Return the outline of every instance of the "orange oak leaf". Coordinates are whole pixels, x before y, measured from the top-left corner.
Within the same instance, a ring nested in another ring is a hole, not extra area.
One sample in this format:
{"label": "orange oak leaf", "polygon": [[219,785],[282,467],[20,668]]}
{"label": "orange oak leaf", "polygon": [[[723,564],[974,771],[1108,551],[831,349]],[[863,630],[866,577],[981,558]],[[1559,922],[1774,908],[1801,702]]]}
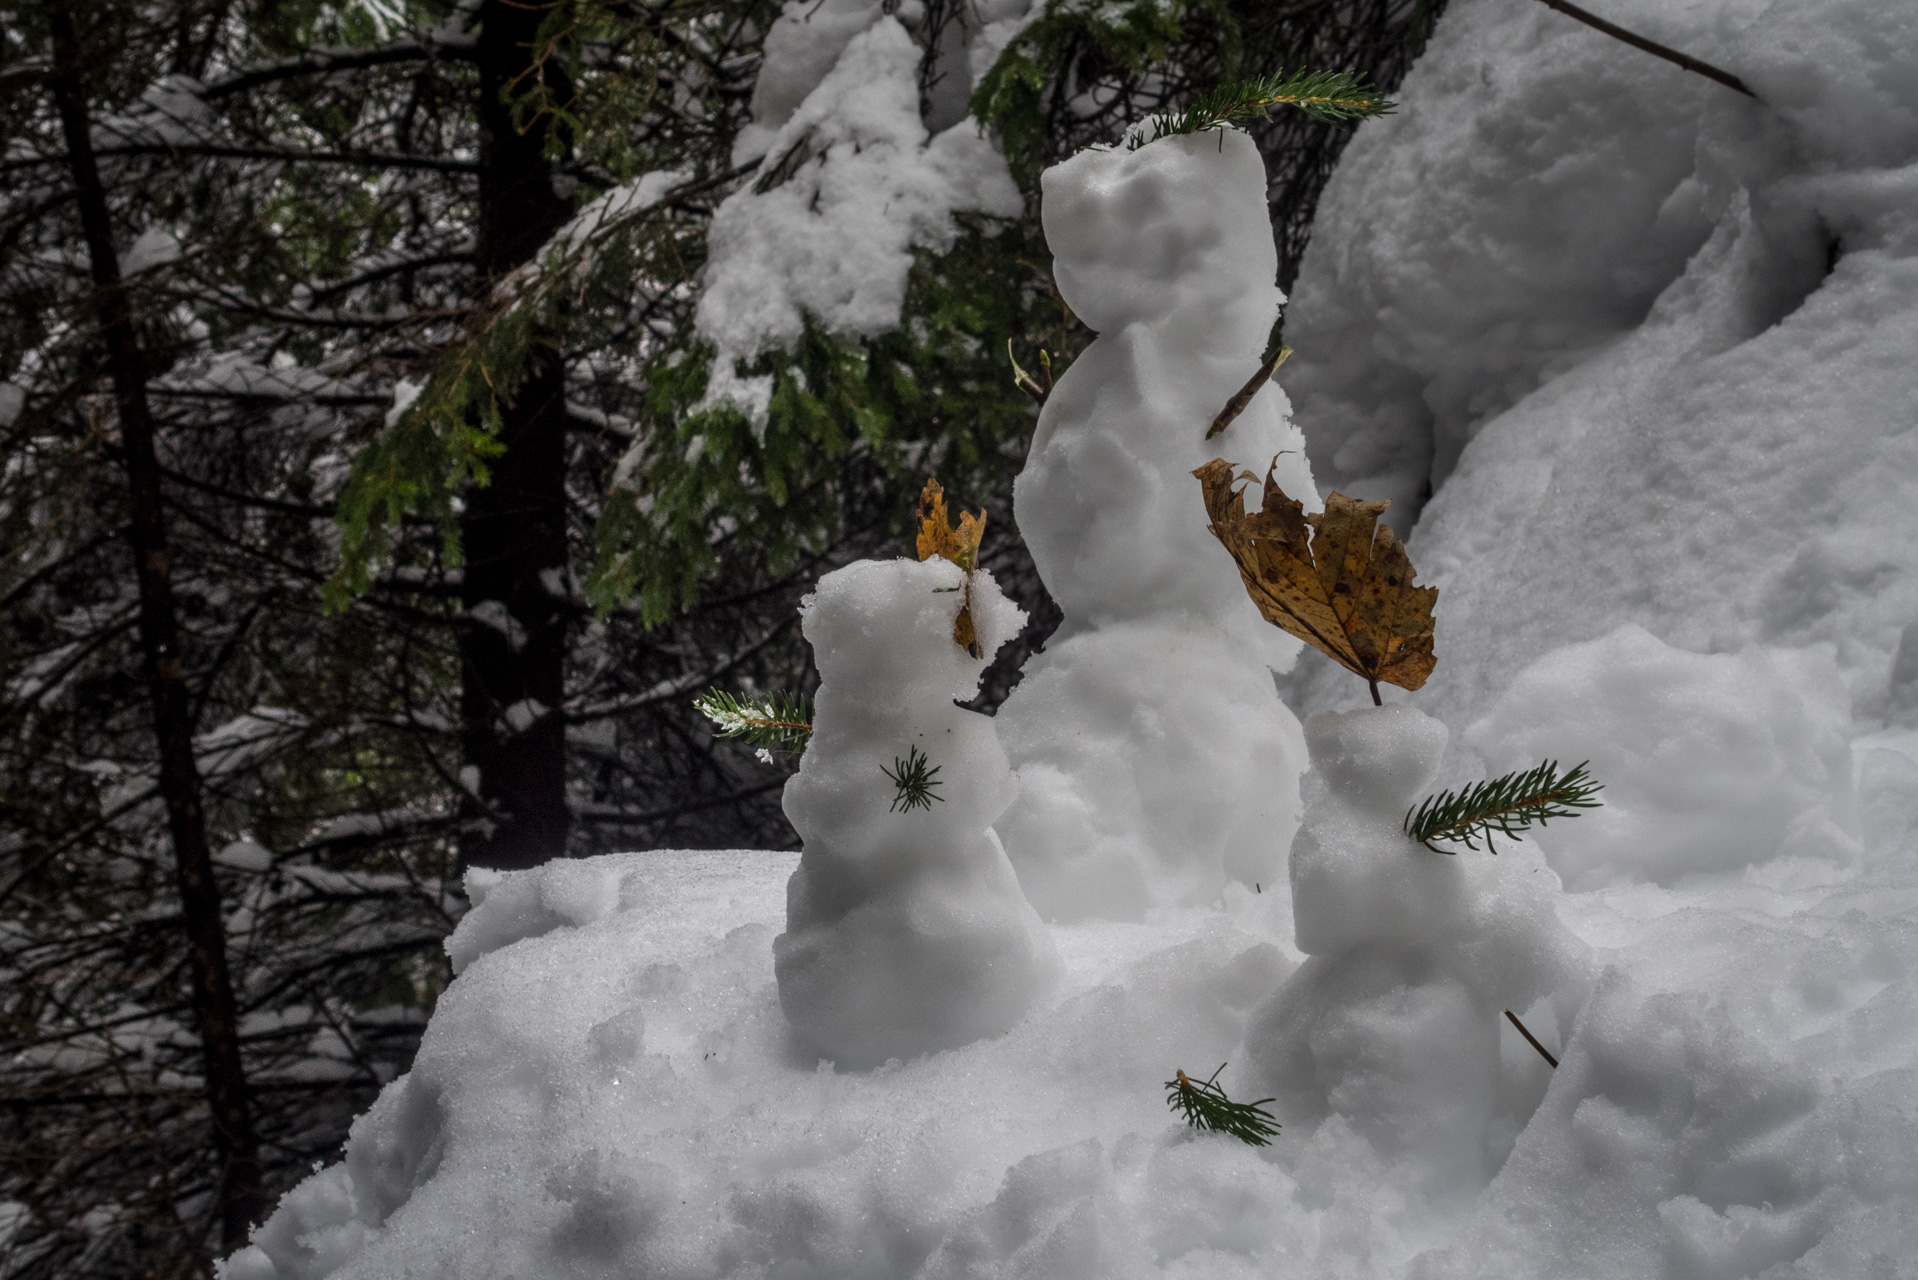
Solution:
{"label": "orange oak leaf", "polygon": [[915,512],[918,521],[917,554],[920,561],[935,555],[945,558],[966,572],[963,604],[954,624],[953,639],[972,656],[979,657],[981,653],[971,610],[971,576],[976,567],[986,519],[984,510],[976,515],[961,511],[957,529],[950,525],[942,487],[936,479],[928,479]]}
{"label": "orange oak leaf", "polygon": [[1329,496],[1323,514],[1309,515],[1276,484],[1270,468],[1264,481],[1262,511],[1247,513],[1238,481],[1257,482],[1257,475],[1216,458],[1192,473],[1200,480],[1213,533],[1233,556],[1249,595],[1265,618],[1368,680],[1376,703],[1381,680],[1414,691],[1423,685],[1435,666],[1433,609],[1439,590],[1412,585],[1416,573],[1402,546],[1379,519],[1389,502],[1361,502],[1336,492]]}

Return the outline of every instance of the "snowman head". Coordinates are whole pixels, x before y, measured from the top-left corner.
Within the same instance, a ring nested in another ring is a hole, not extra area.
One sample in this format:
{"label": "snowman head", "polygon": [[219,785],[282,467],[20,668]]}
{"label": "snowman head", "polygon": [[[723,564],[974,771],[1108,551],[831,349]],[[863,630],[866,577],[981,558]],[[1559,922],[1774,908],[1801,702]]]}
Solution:
{"label": "snowman head", "polygon": [[1101,334],[1179,313],[1213,318],[1247,308],[1250,327],[1261,340],[1277,308],[1276,255],[1268,220],[1263,163],[1251,138],[1235,129],[1162,139],[1133,151],[1096,149],[1084,151],[1042,174],[1042,219],[1060,294],[1083,321]]}
{"label": "snowman head", "polygon": [[987,660],[1024,618],[982,570],[971,574],[970,597],[983,657],[973,657],[953,639],[954,623],[968,596],[967,573],[945,559],[935,557],[922,562],[905,559],[859,561],[824,576],[800,606],[803,633],[812,646],[822,682],[866,701],[905,703],[947,703],[972,697]]}
{"label": "snowman head", "polygon": [[1443,723],[1407,706],[1397,704],[1315,716],[1304,727],[1313,768],[1319,771],[1333,794],[1354,805],[1391,813],[1395,818],[1428,788],[1438,770],[1450,734]]}

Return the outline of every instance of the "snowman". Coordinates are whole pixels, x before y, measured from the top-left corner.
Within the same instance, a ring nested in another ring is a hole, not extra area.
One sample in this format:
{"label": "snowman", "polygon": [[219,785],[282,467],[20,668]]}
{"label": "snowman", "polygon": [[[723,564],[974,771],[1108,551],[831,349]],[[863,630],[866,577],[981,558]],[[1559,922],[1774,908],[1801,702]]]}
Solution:
{"label": "snowman", "polygon": [[[1064,973],[1046,928],[1024,896],[992,823],[1016,797],[1017,784],[989,718],[953,704],[972,695],[991,655],[1023,625],[1024,613],[1004,597],[989,575],[936,556],[923,560],[860,561],[825,576],[801,606],[802,627],[821,675],[809,745],[783,796],[784,810],[803,840],[802,859],[788,886],[787,928],[773,943],[779,995],[787,1019],[810,1046],[841,1066],[863,1068],[953,1047],[1007,1031]],[[969,612],[968,644],[954,638],[962,609]]]}
{"label": "snowman", "polygon": [[1065,619],[996,717],[1022,792],[997,827],[1031,901],[1050,919],[1137,918],[1153,907],[1214,903],[1229,880],[1272,881],[1297,818],[1304,746],[1297,720],[1276,696],[1270,670],[1289,668],[1300,646],[1261,621],[1229,558],[1219,555],[1191,481],[1193,469],[1216,455],[1278,461],[1277,478],[1291,493],[1316,493],[1282,391],[1266,386],[1222,434],[1207,439],[1208,426],[1259,366],[1280,302],[1263,164],[1250,137],[1231,129],[1079,154],[1043,174],[1043,220],[1060,295],[1099,336],[1051,389],[1015,492],[1015,516],[1042,578]]}
{"label": "snowman", "polygon": [[1254,1089],[1274,1097],[1274,1112],[1299,1132],[1338,1114],[1385,1156],[1440,1193],[1477,1192],[1496,1169],[1518,1128],[1542,1092],[1550,1068],[1528,1050],[1502,1053],[1500,1020],[1505,1009],[1557,1017],[1561,1035],[1585,992],[1589,953],[1554,914],[1560,883],[1531,842],[1500,837],[1497,850],[1440,854],[1404,834],[1405,814],[1429,791],[1448,740],[1444,724],[1402,704],[1315,716],[1304,728],[1313,767],[1323,783],[1291,845],[1290,870],[1297,947],[1309,957],[1254,1014],[1248,1024],[1244,1057]]}

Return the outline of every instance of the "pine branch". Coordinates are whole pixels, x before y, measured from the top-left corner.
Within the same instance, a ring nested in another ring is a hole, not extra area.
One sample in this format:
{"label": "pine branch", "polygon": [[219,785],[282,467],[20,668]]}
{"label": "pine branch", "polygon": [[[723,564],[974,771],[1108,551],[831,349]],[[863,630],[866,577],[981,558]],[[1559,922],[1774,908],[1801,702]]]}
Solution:
{"label": "pine branch", "polygon": [[1152,135],[1135,134],[1127,145],[1131,151],[1165,137],[1197,133],[1232,126],[1242,126],[1264,118],[1272,106],[1294,106],[1316,121],[1331,123],[1389,114],[1396,107],[1354,73],[1331,71],[1280,72],[1251,80],[1228,83],[1202,96],[1184,110],[1151,116]]}
{"label": "pine branch", "polygon": [[929,759],[914,745],[905,759],[895,758],[894,768],[889,770],[882,768],[882,772],[896,786],[896,793],[889,812],[910,812],[919,807],[929,811],[934,801],[943,802],[944,797],[934,794],[933,789],[943,785],[936,777],[941,767],[930,765]]}
{"label": "pine branch", "polygon": [[1584,762],[1560,776],[1556,761],[1548,760],[1531,770],[1473,784],[1459,792],[1447,791],[1427,798],[1415,811],[1408,809],[1403,828],[1408,836],[1438,853],[1453,854],[1456,850],[1438,848],[1437,841],[1457,841],[1474,850],[1482,837],[1489,851],[1497,854],[1491,839],[1493,830],[1514,838],[1533,825],[1546,826],[1551,818],[1569,818],[1603,803],[1593,797],[1603,787],[1588,775]]}
{"label": "pine branch", "polygon": [[786,750],[796,757],[804,754],[812,731],[810,706],[803,696],[776,693],[743,700],[728,692],[713,688],[693,701],[695,708],[715,724],[718,738],[740,738],[761,751],[767,759],[772,749]]}
{"label": "pine branch", "polygon": [[1215,1081],[1226,1064],[1222,1065],[1204,1082],[1193,1081],[1183,1070],[1176,1070],[1176,1079],[1166,1082],[1168,1108],[1181,1114],[1190,1126],[1201,1131],[1222,1132],[1238,1138],[1249,1145],[1266,1146],[1281,1127],[1263,1107],[1272,1097],[1245,1104],[1231,1100]]}

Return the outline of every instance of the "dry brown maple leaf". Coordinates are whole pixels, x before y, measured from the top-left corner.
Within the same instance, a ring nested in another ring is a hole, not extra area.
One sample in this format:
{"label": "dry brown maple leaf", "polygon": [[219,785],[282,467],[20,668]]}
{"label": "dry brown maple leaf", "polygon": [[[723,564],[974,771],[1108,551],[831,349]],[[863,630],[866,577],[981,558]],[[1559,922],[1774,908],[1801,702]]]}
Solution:
{"label": "dry brown maple leaf", "polygon": [[971,575],[975,569],[986,518],[983,511],[975,515],[961,511],[957,529],[950,525],[942,488],[936,479],[928,479],[915,513],[918,519],[917,554],[921,562],[935,554],[945,558],[966,572],[963,604],[954,624],[953,639],[972,656],[979,657],[981,652],[971,611]]}
{"label": "dry brown maple leaf", "polygon": [[1247,513],[1238,481],[1258,481],[1250,471],[1235,474],[1233,465],[1216,458],[1193,473],[1201,482],[1212,531],[1235,559],[1248,592],[1264,617],[1368,680],[1376,704],[1380,680],[1414,691],[1422,686],[1435,666],[1432,611],[1438,588],[1413,586],[1415,571],[1401,544],[1379,519],[1389,502],[1361,502],[1335,492],[1328,498],[1323,514],[1309,515],[1277,485],[1269,468],[1264,482],[1262,511]]}

